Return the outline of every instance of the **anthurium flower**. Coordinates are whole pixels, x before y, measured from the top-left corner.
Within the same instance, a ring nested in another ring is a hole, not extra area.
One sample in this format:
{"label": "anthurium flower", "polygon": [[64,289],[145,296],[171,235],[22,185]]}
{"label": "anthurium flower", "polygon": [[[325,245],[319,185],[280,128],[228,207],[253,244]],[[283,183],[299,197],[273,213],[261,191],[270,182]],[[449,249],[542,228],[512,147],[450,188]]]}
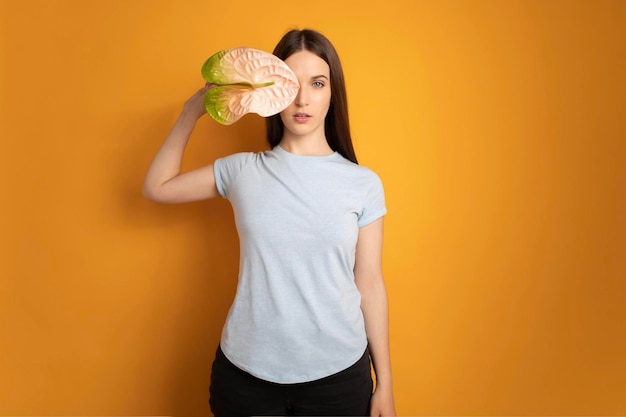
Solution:
{"label": "anthurium flower", "polygon": [[208,83],[217,85],[206,92],[204,98],[204,104],[207,111],[217,122],[226,125],[232,124],[248,113],[256,113],[263,117],[267,117],[278,113],[291,104],[297,95],[299,84],[295,75],[285,63],[273,54],[251,48],[241,47],[219,51],[207,59],[202,67],[202,76]]}

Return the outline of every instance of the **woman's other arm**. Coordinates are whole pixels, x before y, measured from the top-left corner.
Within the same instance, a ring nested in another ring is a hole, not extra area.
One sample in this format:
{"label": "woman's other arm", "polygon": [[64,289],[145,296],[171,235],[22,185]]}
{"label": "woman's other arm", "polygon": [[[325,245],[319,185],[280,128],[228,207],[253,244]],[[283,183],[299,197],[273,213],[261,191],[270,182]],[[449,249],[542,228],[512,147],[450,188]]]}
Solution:
{"label": "woman's other arm", "polygon": [[370,416],[396,416],[394,402],[389,343],[388,318],[388,304],[386,290],[383,278],[382,267],[383,217],[360,229],[356,251],[355,276],[355,282],[361,294],[361,308],[363,312],[370,351],[376,376],[376,388],[372,398]]}
{"label": "woman's other arm", "polygon": [[203,104],[203,95],[211,86],[207,84],[187,100],[182,111],[169,134],[155,156],[147,172],[143,187],[143,193],[145,197],[154,202],[172,204],[208,199],[218,195],[212,164],[198,169],[181,174],[180,172],[184,151],[198,119],[206,113]]}

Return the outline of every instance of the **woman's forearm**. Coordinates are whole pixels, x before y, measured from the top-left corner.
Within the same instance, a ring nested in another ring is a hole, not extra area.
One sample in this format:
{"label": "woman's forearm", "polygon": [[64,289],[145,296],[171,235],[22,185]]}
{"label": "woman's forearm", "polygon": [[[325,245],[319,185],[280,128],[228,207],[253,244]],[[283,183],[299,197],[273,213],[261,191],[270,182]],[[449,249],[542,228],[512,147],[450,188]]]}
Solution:
{"label": "woman's forearm", "polygon": [[376,376],[376,380],[377,388],[391,389],[393,383],[392,378],[389,343],[388,304],[386,291],[382,277],[369,285],[368,288],[361,289],[362,300],[361,305],[365,322],[365,327],[374,369]]}
{"label": "woman's forearm", "polygon": [[157,199],[159,190],[165,183],[180,174],[183,155],[189,139],[196,123],[196,118],[182,111],[166,139],[156,154],[149,168],[144,181],[143,191],[145,196],[152,199]]}

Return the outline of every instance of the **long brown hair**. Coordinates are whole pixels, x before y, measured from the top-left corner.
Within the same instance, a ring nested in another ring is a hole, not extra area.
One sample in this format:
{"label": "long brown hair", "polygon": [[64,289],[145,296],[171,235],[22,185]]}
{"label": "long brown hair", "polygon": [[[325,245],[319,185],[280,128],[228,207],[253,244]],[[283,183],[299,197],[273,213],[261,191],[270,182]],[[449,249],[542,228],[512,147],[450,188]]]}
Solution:
{"label": "long brown hair", "polygon": [[[346,88],[342,67],[337,52],[329,40],[319,32],[309,29],[299,30],[295,29],[286,33],[276,46],[272,54],[285,61],[293,53],[303,50],[309,51],[317,55],[329,65],[330,71],[331,99],[330,106],[325,119],[325,133],[328,144],[332,149],[354,163],[358,163],[353,147],[349,124]],[[274,148],[281,140],[285,129],[279,114],[266,118],[266,135],[269,146]]]}

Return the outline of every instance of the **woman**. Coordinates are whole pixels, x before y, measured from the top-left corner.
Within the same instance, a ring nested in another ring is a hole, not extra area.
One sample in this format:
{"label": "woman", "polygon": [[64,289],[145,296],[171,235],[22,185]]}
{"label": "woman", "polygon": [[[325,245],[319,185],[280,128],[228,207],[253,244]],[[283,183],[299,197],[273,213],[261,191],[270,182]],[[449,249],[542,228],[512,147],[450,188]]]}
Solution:
{"label": "woman", "polygon": [[[223,196],[231,201],[240,238],[241,259],[237,292],[225,324],[212,371],[210,405],[215,416],[285,415],[350,415],[395,416],[388,337],[388,307],[381,262],[385,205],[382,185],[375,173],[358,165],[351,141],[342,68],[334,47],[322,34],[311,30],[291,30],[281,40],[273,52],[294,71],[300,85],[297,97],[283,112],[267,119],[267,140],[272,150],[258,153],[240,153],[216,160],[214,164],[186,173],[180,173],[183,152],[197,120],[206,113],[201,99],[211,84],[198,91],[185,104],[182,112],[151,165],[145,179],[144,193],[147,198],[160,203],[179,203]],[[370,356],[376,373],[376,391],[372,394]]]}

